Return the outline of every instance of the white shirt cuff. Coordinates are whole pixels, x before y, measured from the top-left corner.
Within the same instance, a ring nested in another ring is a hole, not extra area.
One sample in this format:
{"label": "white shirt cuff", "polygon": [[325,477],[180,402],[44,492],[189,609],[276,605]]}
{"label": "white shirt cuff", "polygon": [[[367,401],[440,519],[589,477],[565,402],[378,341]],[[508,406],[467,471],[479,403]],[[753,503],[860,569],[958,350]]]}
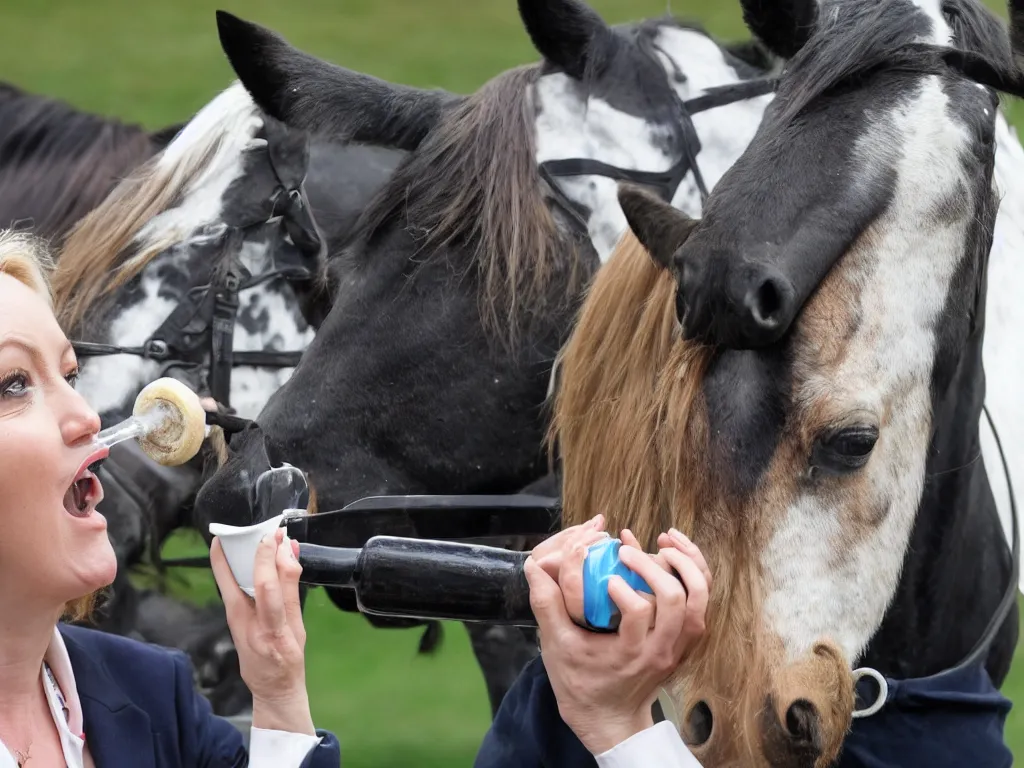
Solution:
{"label": "white shirt cuff", "polygon": [[298,768],[311,750],[320,744],[322,737],[299,733],[253,727],[250,733],[249,756],[249,768]]}
{"label": "white shirt cuff", "polygon": [[665,720],[636,734],[607,751],[596,756],[596,761],[599,768],[701,768],[701,765],[688,749],[671,721]]}

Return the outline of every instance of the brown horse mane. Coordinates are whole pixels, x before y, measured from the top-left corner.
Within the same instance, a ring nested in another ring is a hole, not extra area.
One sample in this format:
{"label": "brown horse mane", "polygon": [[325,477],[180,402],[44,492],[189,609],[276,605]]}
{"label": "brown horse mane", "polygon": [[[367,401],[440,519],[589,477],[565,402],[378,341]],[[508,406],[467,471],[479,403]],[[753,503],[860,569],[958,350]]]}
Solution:
{"label": "brown horse mane", "polygon": [[653,546],[659,532],[674,526],[684,531],[692,530],[695,510],[706,475],[707,437],[700,387],[710,350],[682,339],[674,302],[675,285],[671,274],[657,266],[633,234],[628,230],[605,266],[597,274],[560,361],[559,386],[555,396],[549,443],[558,446],[563,468],[563,524],[579,524],[600,511],[606,515],[610,532],[628,527],[642,543]]}
{"label": "brown horse mane", "polygon": [[538,65],[527,65],[502,73],[446,111],[440,122],[401,166],[369,205],[358,223],[358,233],[367,240],[399,220],[416,239],[418,251],[432,254],[448,247],[467,247],[471,250],[470,269],[475,268],[480,282],[479,307],[486,326],[512,336],[528,317],[544,313],[550,303],[575,298],[583,288],[585,275],[580,266],[580,247],[589,240],[581,236],[578,241],[561,234],[547,203],[536,163],[534,112],[531,94],[540,72]]}

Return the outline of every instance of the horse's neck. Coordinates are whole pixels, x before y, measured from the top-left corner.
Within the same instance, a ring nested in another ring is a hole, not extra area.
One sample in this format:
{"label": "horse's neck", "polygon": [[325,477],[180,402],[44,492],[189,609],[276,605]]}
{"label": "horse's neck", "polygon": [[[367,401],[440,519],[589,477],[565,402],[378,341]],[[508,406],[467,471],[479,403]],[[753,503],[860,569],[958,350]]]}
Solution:
{"label": "horse's neck", "polygon": [[[912,678],[935,674],[958,664],[975,648],[1010,584],[1010,556],[988,479],[1001,470],[980,460],[979,422],[985,390],[981,368],[982,338],[980,331],[970,339],[957,372],[946,392],[934,402],[932,442],[927,456],[925,487],[905,559],[900,584],[881,626],[857,665],[871,667],[893,678]],[[1006,676],[1016,641],[1017,620],[1015,612],[1003,626],[988,656],[987,669],[997,684]]]}
{"label": "horse's neck", "polygon": [[[286,397],[277,397],[259,419],[289,451],[289,461],[299,466],[320,465],[326,452],[343,471],[321,477],[316,491],[323,508],[339,507],[358,497],[380,493],[513,493],[544,475],[547,465],[543,442],[546,426],[543,408],[550,365],[569,331],[578,303],[570,302],[557,310],[550,303],[514,341],[515,357],[481,324],[477,280],[463,279],[473,243],[458,243],[422,257],[420,240],[402,224],[391,223],[371,238],[361,240],[333,266],[338,277],[338,298],[315,341],[312,363],[331,363],[319,380],[306,375],[290,383]],[[332,427],[325,440],[305,441],[306,424],[324,416],[326,406]],[[401,392],[381,384],[412,365],[418,375],[401,379]],[[341,397],[318,395],[326,379]],[[596,254],[585,252],[588,273],[597,264]],[[452,386],[438,387],[436,382],[450,380],[454,370],[458,374]],[[552,280],[564,280],[569,270],[559,268]],[[393,321],[406,317],[404,328]],[[479,427],[486,423],[486,438]]]}

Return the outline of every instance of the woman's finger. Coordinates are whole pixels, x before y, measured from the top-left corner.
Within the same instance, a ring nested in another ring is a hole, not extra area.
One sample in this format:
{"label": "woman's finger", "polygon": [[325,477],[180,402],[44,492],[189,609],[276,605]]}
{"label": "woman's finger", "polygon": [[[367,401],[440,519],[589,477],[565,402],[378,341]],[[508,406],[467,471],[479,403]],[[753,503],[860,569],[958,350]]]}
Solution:
{"label": "woman's finger", "polygon": [[559,550],[563,544],[571,538],[582,525],[577,525],[566,528],[552,535],[536,546],[531,552],[531,556],[538,560]]}
{"label": "woman's finger", "polygon": [[559,585],[529,556],[524,565],[524,570],[530,589],[530,600],[531,608],[537,621],[539,630],[552,644],[564,649],[565,643],[572,643],[572,631],[578,629],[567,612]]}
{"label": "woman's finger", "polygon": [[272,534],[265,536],[258,546],[254,568],[254,580],[256,611],[257,617],[262,627],[271,632],[276,633],[283,629],[286,621],[282,591],[276,562],[279,542],[283,535],[283,530],[279,528]]}
{"label": "woman's finger", "polygon": [[708,588],[710,588],[712,578],[712,574],[704,556],[694,542],[676,528],[671,528],[668,533],[669,538],[675,545],[678,549],[691,558],[704,575]]}
{"label": "woman's finger", "polygon": [[[641,551],[646,551],[645,547],[641,545],[639,541],[630,529],[622,529],[619,534],[619,538],[623,544],[634,548]],[[659,559],[658,555],[654,553],[648,553],[649,557],[655,560],[663,569],[668,570],[663,560]]]}
{"label": "woman's finger", "polygon": [[569,540],[584,530],[604,530],[604,515],[599,514],[590,520],[584,523],[568,527],[545,539],[532,550],[531,555],[538,560],[543,557],[561,549]]}
{"label": "woman's finger", "polygon": [[646,638],[654,615],[654,605],[635,591],[618,574],[608,578],[608,594],[618,609],[621,617],[618,629],[618,634],[627,647],[638,648]]}
{"label": "woman's finger", "polygon": [[599,531],[591,527],[581,526],[576,528],[571,536],[562,539],[561,545],[557,550],[544,554],[540,557],[533,555],[535,562],[557,582],[561,584],[560,578],[567,554],[574,550],[580,543],[588,547],[592,544],[609,537],[607,532]]}
{"label": "woman's finger", "polygon": [[569,614],[578,621],[584,620],[584,593],[583,576],[584,564],[590,545],[594,543],[586,537],[579,537],[573,544],[571,549],[563,557],[557,580],[563,597],[563,601]]}
{"label": "woman's finger", "polygon": [[290,627],[296,639],[304,643],[305,635],[299,591],[299,582],[302,571],[301,564],[297,561],[298,542],[285,538],[278,550],[278,573],[282,591],[286,622]]}
{"label": "woman's finger", "polygon": [[682,632],[687,613],[687,599],[683,584],[674,576],[669,574],[638,550],[631,548],[622,548],[620,552],[620,558],[624,565],[643,579],[654,593],[655,609],[653,636],[660,640],[665,648],[673,648],[677,637]]}
{"label": "woman's finger", "polygon": [[686,590],[686,616],[685,620],[686,630],[692,634],[696,635],[704,632],[706,610],[708,606],[710,593],[709,586],[704,574],[697,563],[690,557],[677,549],[668,549],[664,552],[666,558],[680,577]]}
{"label": "woman's finger", "polygon": [[618,537],[623,544],[633,547],[639,550],[643,551],[644,549],[634,535],[631,530],[624,528],[619,533],[619,537]]}

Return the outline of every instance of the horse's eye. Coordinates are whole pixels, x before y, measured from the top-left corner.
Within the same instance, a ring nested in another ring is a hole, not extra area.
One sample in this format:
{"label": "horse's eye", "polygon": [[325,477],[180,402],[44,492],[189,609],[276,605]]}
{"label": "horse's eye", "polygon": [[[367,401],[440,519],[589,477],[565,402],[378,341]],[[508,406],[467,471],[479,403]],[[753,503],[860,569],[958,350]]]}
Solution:
{"label": "horse's eye", "polygon": [[855,426],[824,434],[817,439],[812,450],[811,467],[817,471],[822,471],[828,474],[844,474],[858,470],[866,464],[878,439],[878,428],[871,426]]}

